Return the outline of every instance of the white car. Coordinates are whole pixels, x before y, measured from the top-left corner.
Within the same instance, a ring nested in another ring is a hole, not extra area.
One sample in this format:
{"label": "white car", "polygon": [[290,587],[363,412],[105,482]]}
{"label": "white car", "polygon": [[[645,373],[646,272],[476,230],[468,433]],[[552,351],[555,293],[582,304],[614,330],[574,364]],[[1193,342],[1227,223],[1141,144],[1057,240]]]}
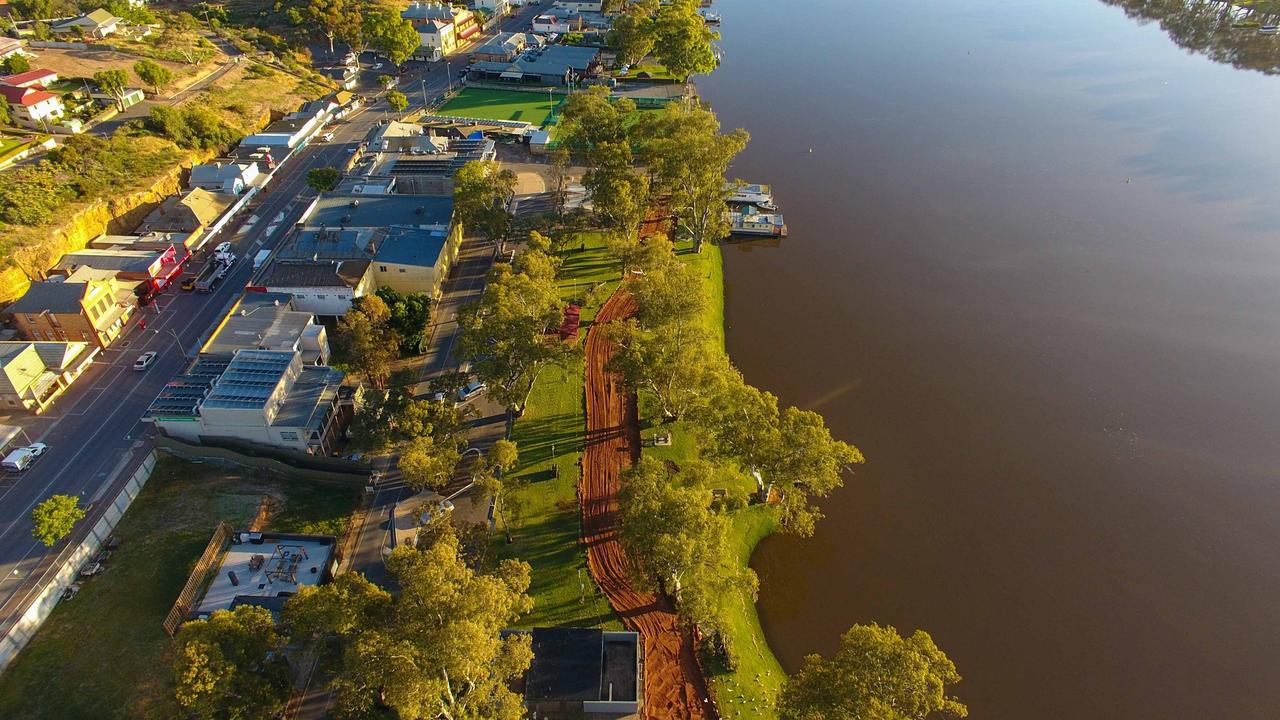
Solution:
{"label": "white car", "polygon": [[465,402],[475,397],[485,390],[486,384],[481,381],[473,381],[459,390],[457,396],[459,402]]}
{"label": "white car", "polygon": [[139,356],[133,365],[133,369],[136,371],[144,371],[154,364],[157,358],[158,354],[156,351],[147,351]]}
{"label": "white car", "polygon": [[215,251],[214,251],[216,255],[221,255],[228,254],[232,252],[232,245],[230,241],[225,241],[216,246]]}
{"label": "white car", "polygon": [[322,135],[321,138],[324,142],[331,142],[334,138],[334,132],[329,132]]}
{"label": "white car", "polygon": [[376,70],[377,70],[382,68],[384,64],[380,62],[378,62],[373,65],[371,69]]}
{"label": "white car", "polygon": [[34,443],[24,448],[34,457],[39,457],[46,453],[48,449],[47,445],[43,443]]}

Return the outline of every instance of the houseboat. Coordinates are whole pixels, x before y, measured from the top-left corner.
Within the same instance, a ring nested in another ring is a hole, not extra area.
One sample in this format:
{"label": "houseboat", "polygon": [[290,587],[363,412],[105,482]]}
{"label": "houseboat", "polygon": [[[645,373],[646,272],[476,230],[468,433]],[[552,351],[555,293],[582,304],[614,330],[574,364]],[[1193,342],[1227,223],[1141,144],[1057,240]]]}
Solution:
{"label": "houseboat", "polygon": [[777,209],[772,194],[770,186],[765,184],[747,184],[739,185],[732,183],[726,185],[726,189],[730,194],[726,202],[735,205],[752,205],[761,209],[773,211]]}
{"label": "houseboat", "polygon": [[781,214],[776,213],[764,214],[756,212],[753,208],[749,207],[742,211],[734,211],[730,213],[731,227],[731,235],[753,235],[775,237],[786,237],[787,229]]}

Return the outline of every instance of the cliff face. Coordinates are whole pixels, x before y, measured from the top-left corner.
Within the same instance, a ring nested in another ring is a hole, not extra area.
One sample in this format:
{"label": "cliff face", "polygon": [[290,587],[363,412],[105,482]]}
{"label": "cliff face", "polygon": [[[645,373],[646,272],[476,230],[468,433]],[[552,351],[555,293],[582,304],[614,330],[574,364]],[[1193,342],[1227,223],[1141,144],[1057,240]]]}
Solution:
{"label": "cliff face", "polygon": [[43,228],[43,237],[33,238],[31,242],[14,253],[0,270],[0,305],[9,304],[24,294],[32,279],[40,279],[64,254],[84,249],[89,241],[104,233],[128,234],[164,199],[181,189],[181,179],[185,170],[184,166],[174,166],[147,188],[106,198],[90,203],[73,204],[63,209],[68,219],[64,224],[51,229]]}

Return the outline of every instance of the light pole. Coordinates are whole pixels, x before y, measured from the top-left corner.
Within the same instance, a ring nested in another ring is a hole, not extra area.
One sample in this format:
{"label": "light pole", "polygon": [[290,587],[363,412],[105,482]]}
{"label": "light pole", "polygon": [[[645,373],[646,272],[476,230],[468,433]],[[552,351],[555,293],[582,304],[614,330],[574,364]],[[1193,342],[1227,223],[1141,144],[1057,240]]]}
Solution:
{"label": "light pole", "polygon": [[446,66],[446,75],[448,86],[448,92],[451,92],[452,88],[452,76],[449,62],[446,57],[444,61]]}
{"label": "light pole", "polygon": [[[173,336],[176,345],[184,360],[190,360],[186,353],[176,332],[171,329],[167,329],[166,331]],[[158,329],[153,330],[158,335],[161,331]]]}

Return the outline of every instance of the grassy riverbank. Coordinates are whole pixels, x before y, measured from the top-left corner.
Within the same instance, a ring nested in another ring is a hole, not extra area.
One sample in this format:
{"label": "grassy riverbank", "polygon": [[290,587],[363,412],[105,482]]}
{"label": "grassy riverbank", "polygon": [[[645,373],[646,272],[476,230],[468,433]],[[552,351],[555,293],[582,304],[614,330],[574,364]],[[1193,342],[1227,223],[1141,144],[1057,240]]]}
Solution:
{"label": "grassy riverbank", "polygon": [[[512,436],[520,448],[520,466],[515,475],[528,481],[515,498],[523,508],[513,525],[513,544],[495,537],[496,556],[521,558],[532,565],[534,611],[520,623],[525,627],[559,625],[621,627],[621,623],[587,573],[585,550],[580,544],[580,515],[576,497],[585,423],[583,366],[579,361],[566,368],[546,367],[537,378],[525,414],[515,424]],[[739,657],[737,669],[708,668],[713,691],[725,718],[769,718],[784,675],[767,644],[752,598],[744,593],[732,593],[723,598],[720,617]],[[562,253],[561,298],[582,303],[583,337],[600,306],[621,281],[617,263],[610,256],[599,233],[584,233]],[[721,248],[712,244],[695,254],[688,243],[680,243],[676,250],[683,261],[698,269],[706,288],[708,300],[704,322],[715,343],[723,349],[725,333],[724,304],[725,291]],[[775,530],[776,522],[771,509],[756,505],[733,512],[731,519],[732,562],[745,569],[758,542]],[[671,432],[673,443],[670,447],[645,447],[644,452],[660,459],[681,463],[697,457],[696,442],[681,424],[646,427],[642,417],[643,435],[661,431]],[[731,491],[748,494],[754,487],[750,480],[736,473]]]}

